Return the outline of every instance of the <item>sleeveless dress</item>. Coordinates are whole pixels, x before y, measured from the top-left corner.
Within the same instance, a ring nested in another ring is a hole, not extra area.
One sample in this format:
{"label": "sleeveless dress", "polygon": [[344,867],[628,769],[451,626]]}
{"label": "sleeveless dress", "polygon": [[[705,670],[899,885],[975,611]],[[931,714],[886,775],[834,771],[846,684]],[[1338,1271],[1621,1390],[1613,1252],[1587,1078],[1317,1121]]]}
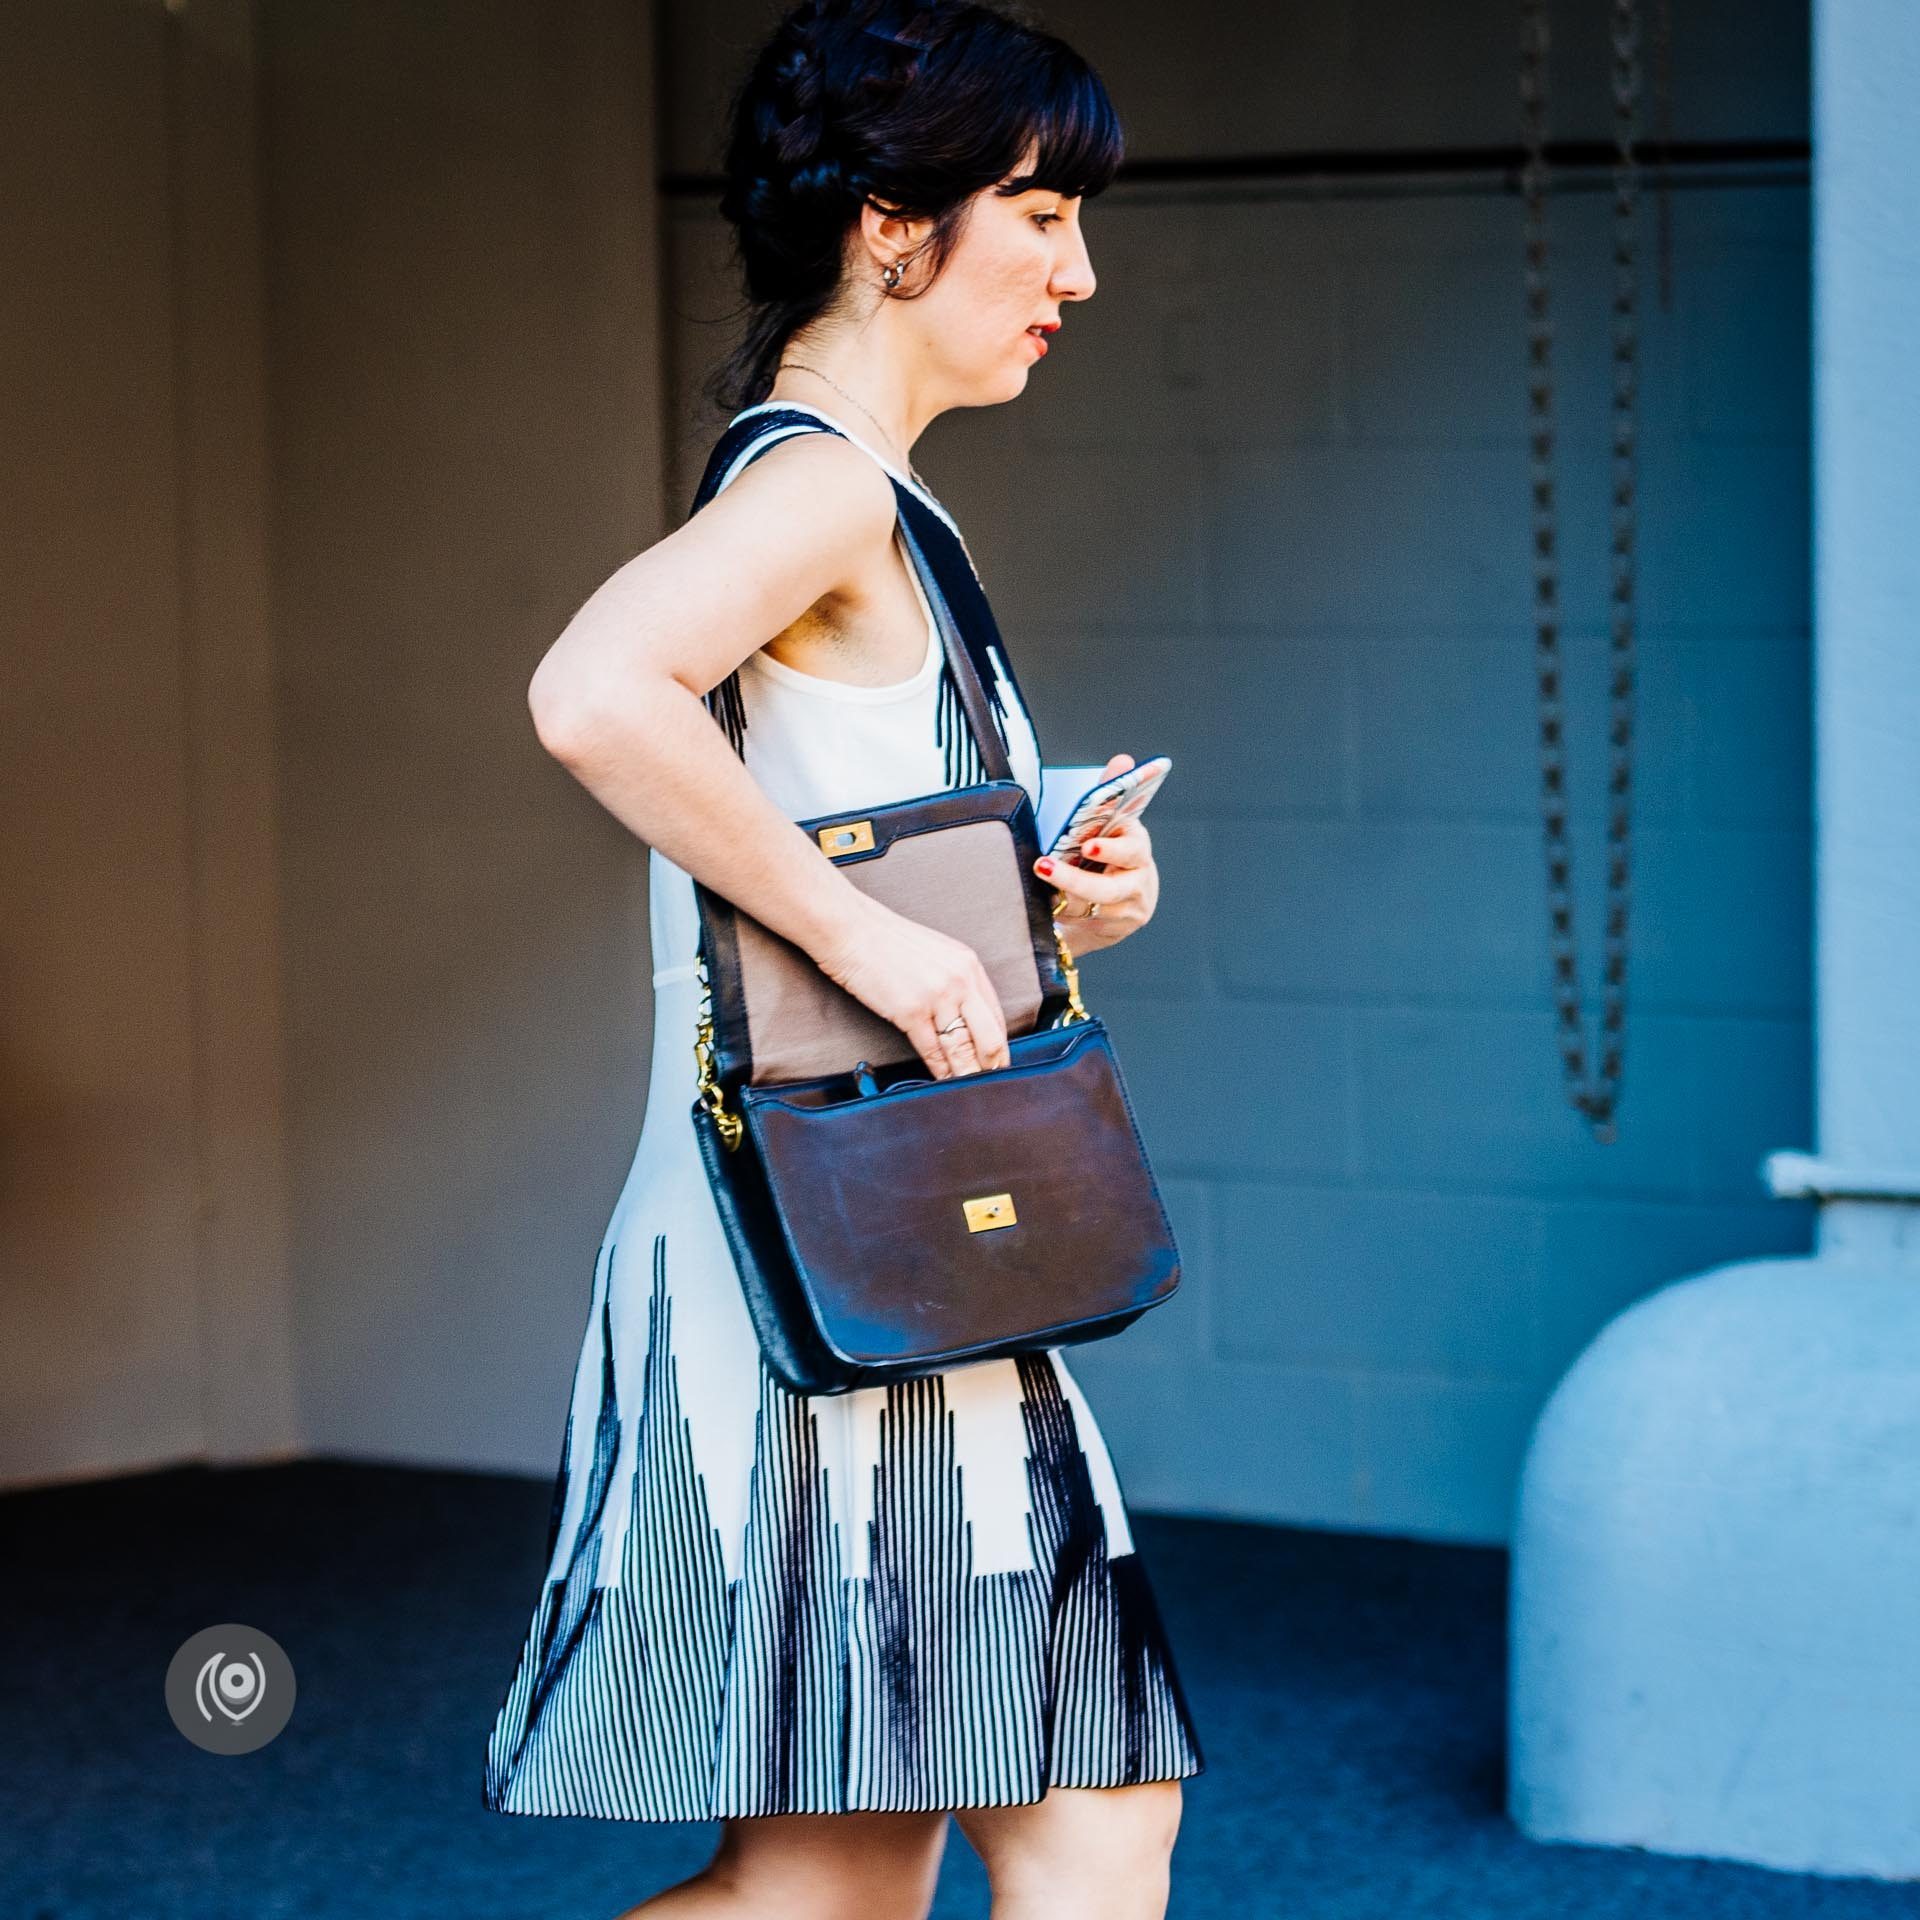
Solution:
{"label": "sleeveless dress", "polygon": [[[548,1528],[548,1572],[486,1747],[483,1804],[493,1812],[677,1821],[800,1812],[929,1809],[1035,1802],[1050,1785],[1110,1785],[1197,1774],[1205,1764],[1104,1440],[1058,1349],[971,1364],[908,1383],[796,1397],[764,1368],[694,1139],[697,911],[690,875],[649,850],[655,1041],[641,1138],[598,1252]],[[792,819],[903,799],[982,778],[921,580],[909,564],[929,633],[918,671],[889,686],[843,685],[756,652],[707,701],[763,789]],[[922,536],[937,530],[968,580],[948,601],[967,646],[982,661],[1015,774],[1038,802],[1042,767],[1033,728],[957,532],[943,507],[840,422],[812,407],[770,402],[737,415],[712,453],[695,507],[790,432],[836,431],[881,462]]]}

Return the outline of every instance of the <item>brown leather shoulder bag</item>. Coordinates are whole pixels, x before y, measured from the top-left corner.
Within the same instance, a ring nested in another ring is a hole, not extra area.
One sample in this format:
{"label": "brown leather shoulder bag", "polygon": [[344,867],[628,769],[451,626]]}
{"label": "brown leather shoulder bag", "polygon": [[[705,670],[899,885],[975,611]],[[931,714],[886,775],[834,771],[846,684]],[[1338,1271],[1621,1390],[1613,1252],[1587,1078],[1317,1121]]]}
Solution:
{"label": "brown leather shoulder bag", "polygon": [[1081,1005],[1077,972],[1031,864],[1040,852],[1032,804],[1010,763],[973,659],[902,500],[902,535],[928,597],[988,780],[922,797],[798,822],[853,883],[897,911],[967,942],[980,954],[1008,1019],[1008,1066],[931,1080],[907,1036],[829,979],[809,955],[696,881],[706,998],[695,1046],[701,1082],[691,1119],[757,1336],[771,1372],[795,1393],[835,1393],[1034,1349],[1091,1341],[1117,1332],[1177,1289],[1180,1259],[1106,1028]]}

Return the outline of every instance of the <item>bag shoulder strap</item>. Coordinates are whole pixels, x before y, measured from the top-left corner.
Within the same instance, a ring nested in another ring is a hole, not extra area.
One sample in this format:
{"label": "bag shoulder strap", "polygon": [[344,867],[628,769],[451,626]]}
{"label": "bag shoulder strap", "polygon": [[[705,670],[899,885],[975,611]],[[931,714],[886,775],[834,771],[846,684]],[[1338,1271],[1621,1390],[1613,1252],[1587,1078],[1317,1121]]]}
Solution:
{"label": "bag shoulder strap", "polygon": [[710,451],[690,508],[690,513],[699,511],[716,495],[737,466],[744,466],[796,432],[807,431],[834,433],[838,430],[816,415],[797,408],[778,408],[739,416],[730,422]]}
{"label": "bag shoulder strap", "polygon": [[907,491],[895,480],[894,485],[899,508],[898,528],[910,561],[922,579],[937,626],[953,683],[960,697],[984,769],[990,781],[1015,779],[1005,739],[990,709],[988,687],[975,657],[960,633],[947,596],[906,510]]}

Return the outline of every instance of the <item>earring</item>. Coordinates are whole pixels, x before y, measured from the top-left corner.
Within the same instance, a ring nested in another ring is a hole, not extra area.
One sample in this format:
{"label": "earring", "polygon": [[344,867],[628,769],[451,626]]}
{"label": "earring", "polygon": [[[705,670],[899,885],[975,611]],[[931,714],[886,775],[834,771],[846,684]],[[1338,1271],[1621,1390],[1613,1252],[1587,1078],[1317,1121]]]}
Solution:
{"label": "earring", "polygon": [[900,259],[894,259],[882,270],[881,279],[884,286],[890,293],[898,288],[902,275],[902,265]]}

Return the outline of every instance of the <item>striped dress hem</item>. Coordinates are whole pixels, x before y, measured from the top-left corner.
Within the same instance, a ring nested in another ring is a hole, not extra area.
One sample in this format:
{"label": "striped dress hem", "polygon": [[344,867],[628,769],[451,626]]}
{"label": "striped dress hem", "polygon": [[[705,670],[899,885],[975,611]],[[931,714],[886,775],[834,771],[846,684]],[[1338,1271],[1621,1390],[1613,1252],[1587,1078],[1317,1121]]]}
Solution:
{"label": "striped dress hem", "polygon": [[[493,1812],[660,1821],[1032,1804],[1052,1786],[1101,1787],[1192,1776],[1204,1763],[1138,1550],[1108,1556],[1104,1519],[1051,1352],[1014,1358],[1029,1446],[1031,1567],[975,1574],[943,1378],[936,1375],[886,1388],[866,1575],[845,1575],[810,1403],[761,1370],[759,1426],[743,1571],[729,1582],[694,1458],[673,1355],[666,1235],[657,1233],[636,1463],[617,1579],[601,1584],[592,1547],[610,1490],[620,1431],[609,1313],[601,1306],[601,1402],[585,1514],[571,1559],[546,1585],[487,1751],[482,1804]],[[568,1494],[564,1465],[554,1491],[552,1541]]]}

